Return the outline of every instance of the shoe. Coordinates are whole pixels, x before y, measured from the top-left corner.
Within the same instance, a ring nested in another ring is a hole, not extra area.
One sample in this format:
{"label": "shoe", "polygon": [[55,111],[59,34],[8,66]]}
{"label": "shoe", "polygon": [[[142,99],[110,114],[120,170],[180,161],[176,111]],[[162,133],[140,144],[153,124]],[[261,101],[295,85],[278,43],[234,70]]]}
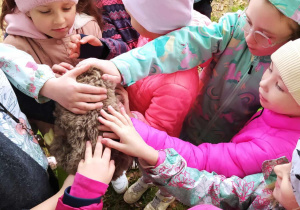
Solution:
{"label": "shoe", "polygon": [[174,201],[175,201],[175,197],[171,196],[170,197],[166,197],[160,194],[160,192],[159,190],[156,194],[156,195],[153,200],[149,203],[147,205],[144,209],[145,210],[166,210],[169,205]]}
{"label": "shoe", "polygon": [[126,171],[124,171],[123,174],[114,181],[111,181],[113,189],[114,189],[116,193],[121,194],[125,192],[128,188],[128,180],[126,175]]}
{"label": "shoe", "polygon": [[138,166],[138,162],[134,159],[132,164],[131,169],[138,169],[139,167]]}
{"label": "shoe", "polygon": [[142,177],[140,178],[139,178],[137,182],[136,182],[132,185],[129,188],[125,193],[123,198],[126,203],[131,204],[137,202],[143,194],[149,187],[153,186],[153,184],[152,183],[148,183],[148,184],[142,181]]}

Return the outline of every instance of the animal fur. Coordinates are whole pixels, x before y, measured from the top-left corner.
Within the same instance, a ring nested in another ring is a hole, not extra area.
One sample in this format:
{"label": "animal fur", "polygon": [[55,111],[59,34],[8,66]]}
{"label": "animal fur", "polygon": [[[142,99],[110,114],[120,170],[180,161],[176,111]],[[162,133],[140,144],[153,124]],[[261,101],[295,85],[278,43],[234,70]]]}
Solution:
{"label": "animal fur", "polygon": [[[97,137],[102,134],[97,128],[100,124],[98,118],[100,115],[99,110],[93,110],[83,115],[77,115],[65,109],[57,103],[54,113],[55,118],[55,137],[50,148],[50,153],[55,156],[59,166],[60,164],[68,174],[75,174],[80,160],[84,158],[85,148],[87,140],[91,140],[92,145],[94,150],[97,141]],[[93,85],[99,87],[105,87],[107,90],[107,98],[103,101],[103,109],[107,111],[108,106],[110,105],[119,112],[119,101],[115,93],[115,84],[101,79],[101,74],[99,69],[92,67],[88,71],[77,77],[77,82]],[[132,165],[133,158],[116,150],[112,149],[111,159],[115,160],[116,169],[113,177],[113,181]]]}

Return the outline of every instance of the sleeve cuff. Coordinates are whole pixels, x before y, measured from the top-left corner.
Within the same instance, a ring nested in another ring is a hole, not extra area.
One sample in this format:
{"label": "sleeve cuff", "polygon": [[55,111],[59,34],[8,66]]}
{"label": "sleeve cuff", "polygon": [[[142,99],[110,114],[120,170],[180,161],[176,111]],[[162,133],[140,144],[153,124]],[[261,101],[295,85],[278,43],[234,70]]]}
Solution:
{"label": "sleeve cuff", "polygon": [[72,186],[70,191],[70,195],[75,196],[73,197],[78,197],[87,199],[96,198],[105,194],[106,189],[107,191],[108,186],[107,184],[90,179],[82,175],[77,172],[75,176],[74,182]]}
{"label": "sleeve cuff", "polygon": [[64,193],[63,200],[62,198],[63,203],[67,205],[75,208],[79,208],[84,206],[88,206],[92,204],[99,203],[101,202],[101,196],[96,198],[90,199],[86,199],[75,197],[71,195],[70,196],[70,191],[71,187],[67,187]]}
{"label": "sleeve cuff", "polygon": [[[91,45],[88,43],[80,45],[80,53],[79,57],[80,59],[89,58],[94,57],[92,58],[104,59],[107,57],[109,53],[109,49],[105,43],[101,41],[102,45],[103,46],[95,46]],[[81,38],[82,38],[88,35],[80,34]]]}

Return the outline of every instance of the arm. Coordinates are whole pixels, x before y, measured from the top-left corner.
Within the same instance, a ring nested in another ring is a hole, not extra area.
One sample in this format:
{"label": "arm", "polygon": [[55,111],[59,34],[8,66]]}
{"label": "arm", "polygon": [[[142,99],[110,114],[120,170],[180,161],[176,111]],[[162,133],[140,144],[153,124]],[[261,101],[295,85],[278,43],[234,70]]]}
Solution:
{"label": "arm", "polygon": [[202,203],[214,204],[215,205],[222,208],[230,206],[234,208],[240,207],[232,205],[239,205],[244,207],[249,206],[256,196],[256,189],[264,187],[264,179],[262,174],[257,174],[246,177],[242,179],[236,176],[233,176],[229,178],[225,178],[223,175],[219,175],[215,173],[209,173],[206,171],[200,171],[194,168],[187,167],[186,162],[174,149],[165,149],[166,156],[165,160],[155,168],[145,169],[146,175],[150,177],[152,181],[166,190],[174,196],[185,205],[192,206]]}
{"label": "arm", "polygon": [[[145,124],[135,119],[131,119],[136,130],[146,142],[150,146],[157,150],[169,148],[174,148],[187,162],[188,167],[196,168],[199,170],[205,170],[211,172],[213,171],[219,174],[223,174],[227,177],[234,175],[241,177],[243,177],[247,175],[261,172],[261,166],[263,161],[280,157],[284,155],[292,154],[294,144],[293,139],[278,138],[273,136],[266,139],[247,137],[240,143],[226,143],[212,144],[206,143],[196,146],[190,143],[174,137],[169,136],[166,132],[160,131]],[[276,142],[280,142],[282,146],[280,150],[276,149]]]}
{"label": "arm", "polygon": [[74,175],[69,175],[64,182],[64,183],[61,189],[53,196],[48,199],[37,206],[31,209],[34,210],[52,210],[56,208],[57,202],[60,196],[61,197],[64,193],[65,189],[71,185],[73,185],[72,184],[74,180]]}
{"label": "arm", "polygon": [[126,11],[123,4],[122,0],[111,1],[103,0],[96,0],[97,7],[104,11],[102,16],[104,21],[103,31],[102,36],[103,40],[111,50],[111,54],[107,58],[111,58],[128,51],[136,47],[139,36],[138,32],[132,27],[130,17]]}
{"label": "arm", "polygon": [[102,209],[103,205],[102,198],[114,173],[115,169],[114,161],[110,160],[111,154],[111,150],[106,147],[102,153],[103,148],[99,138],[95,147],[94,154],[92,154],[92,144],[88,141],[86,145],[85,159],[80,162],[78,166],[78,171],[75,177],[74,183],[71,187],[66,189],[64,194],[58,201],[56,209],[78,209],[76,208],[85,209]]}
{"label": "arm", "polygon": [[136,81],[150,74],[161,73],[171,73],[180,70],[185,70],[190,69],[210,59],[215,54],[221,54],[226,48],[233,35],[234,29],[238,30],[237,26],[238,14],[234,13],[235,14],[228,14],[220,19],[219,23],[213,23],[208,26],[189,26],[160,37],[150,42],[141,48],[134,49],[111,60],[119,70],[123,78],[123,83],[129,85],[133,84]]}
{"label": "arm", "polygon": [[39,102],[43,102],[50,100],[40,95],[40,91],[45,83],[50,79],[55,78],[55,76],[50,67],[46,65],[41,65],[36,63],[32,57],[28,54],[10,45],[0,44],[1,48],[0,53],[0,62],[1,68],[6,75],[8,79],[12,82],[14,86],[27,95],[34,98]]}

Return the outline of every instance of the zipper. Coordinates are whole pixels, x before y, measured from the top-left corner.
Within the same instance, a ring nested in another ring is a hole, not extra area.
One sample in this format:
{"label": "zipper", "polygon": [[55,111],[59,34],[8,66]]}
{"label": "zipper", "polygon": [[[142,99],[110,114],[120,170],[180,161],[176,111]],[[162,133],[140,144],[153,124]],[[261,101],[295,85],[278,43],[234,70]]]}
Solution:
{"label": "zipper", "polygon": [[248,80],[249,76],[251,73],[253,68],[253,64],[252,63],[248,71],[248,75],[247,73],[245,74],[244,75],[240,81],[228,97],[224,102],[216,113],[212,118],[205,129],[203,130],[206,131],[202,133],[200,137],[200,139],[203,139],[210,130],[212,126],[219,117],[221,113],[222,113],[224,109],[228,107],[228,106],[232,101],[235,96],[236,98],[236,93],[237,93],[242,84]]}

